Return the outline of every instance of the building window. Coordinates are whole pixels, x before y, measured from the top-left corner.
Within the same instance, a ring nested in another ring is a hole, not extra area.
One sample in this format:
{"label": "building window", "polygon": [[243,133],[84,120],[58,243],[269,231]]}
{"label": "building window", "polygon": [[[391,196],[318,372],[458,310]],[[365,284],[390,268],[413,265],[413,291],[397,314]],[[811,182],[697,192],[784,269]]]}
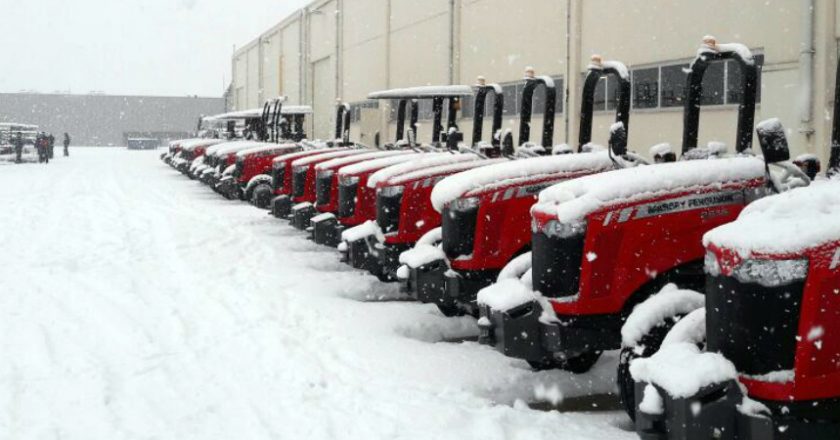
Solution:
{"label": "building window", "polygon": [[686,74],[684,70],[688,68],[688,64],[663,66],[661,69],[661,105],[663,108],[672,107],[682,107],[685,95]]}
{"label": "building window", "polygon": [[351,109],[351,123],[357,123],[361,121],[361,117],[362,109],[379,109],[379,102],[376,100],[367,100],[365,101],[357,102],[349,104]]}
{"label": "building window", "polygon": [[725,63],[713,63],[708,66],[704,75],[702,84],[703,90],[701,101],[701,105],[720,105],[724,104],[725,76]]}
{"label": "building window", "polygon": [[[632,70],[633,86],[633,108],[679,107],[683,106],[686,92],[686,81],[688,64],[670,64],[656,67]],[[701,105],[713,105],[736,104],[740,103],[742,98],[741,89],[742,85],[740,66],[735,60],[728,60],[724,63],[715,63],[708,66],[703,79],[703,95],[701,99]],[[764,54],[755,54],[754,58],[758,69],[756,102],[761,103],[761,73],[764,61]],[[608,80],[607,87],[611,86]]]}
{"label": "building window", "polygon": [[632,80],[633,92],[632,90],[633,100],[633,106],[636,108],[654,108],[658,107],[659,80],[659,67],[651,68],[633,70]]}
{"label": "building window", "polygon": [[[729,60],[726,64],[726,100],[727,104],[740,104],[742,99],[742,80],[741,67],[739,63]],[[753,56],[758,69],[756,89],[756,102],[761,102],[761,81],[764,58],[764,54],[757,54]]]}

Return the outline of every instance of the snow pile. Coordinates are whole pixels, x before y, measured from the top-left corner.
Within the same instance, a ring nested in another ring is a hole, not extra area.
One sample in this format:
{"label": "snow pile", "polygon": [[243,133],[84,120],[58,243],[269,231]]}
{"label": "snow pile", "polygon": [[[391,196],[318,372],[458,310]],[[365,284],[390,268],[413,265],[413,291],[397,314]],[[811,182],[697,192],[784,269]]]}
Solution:
{"label": "snow pile", "polygon": [[317,171],[338,168],[342,166],[362,161],[396,156],[411,153],[408,151],[397,150],[391,151],[379,151],[357,150],[353,151],[361,151],[363,154],[355,154],[350,156],[340,157],[319,163],[315,167]]}
{"label": "snow pile", "polygon": [[196,138],[183,141],[179,145],[182,150],[191,151],[199,147],[209,147],[228,142],[222,139]]}
{"label": "snow pile", "polygon": [[683,318],[676,323],[663,340],[662,345],[666,345],[676,343],[681,343],[704,344],[706,337],[706,310],[704,306],[689,313]]}
{"label": "snow pile", "polygon": [[336,218],[335,214],[331,213],[323,213],[312,217],[310,220],[312,224],[318,223]]}
{"label": "snow pile", "polygon": [[630,369],[631,375],[636,381],[656,384],[664,389],[672,398],[685,398],[693,395],[703,388],[710,385],[736,379],[737,372],[733,364],[719,353],[703,352],[693,343],[681,342],[662,346],[657,353],[648,358],[638,358],[631,362]]}
{"label": "snow pile", "polygon": [[840,239],[840,182],[824,181],[753,202],[744,209],[737,220],[709,231],[704,237],[703,242],[706,247],[710,244],[735,251],[743,258],[748,258],[755,253],[794,253],[835,241]]}
{"label": "snow pile", "polygon": [[477,303],[480,305],[485,305],[494,310],[503,312],[532,301],[539,301],[538,294],[531,289],[518,279],[514,278],[505,278],[500,280],[495,283],[480,290],[477,296]]}
{"label": "snow pile", "polygon": [[442,239],[442,227],[436,227],[423,234],[417,242],[417,244],[429,245],[433,245],[439,243]]}
{"label": "snow pile", "polygon": [[717,43],[714,36],[707,35],[703,37],[704,42],[698,50],[697,56],[702,56],[708,53],[736,53],[749,65],[753,65],[755,61],[752,53],[748,47],[739,43]]}
{"label": "snow pile", "polygon": [[366,150],[337,149],[339,150],[326,150],[319,154],[307,155],[293,161],[291,165],[294,167],[309,165],[318,162],[354,155],[364,154]]}
{"label": "snow pile", "polygon": [[653,385],[647,384],[644,390],[643,398],[639,405],[639,410],[647,414],[654,415],[664,414],[664,405],[662,397]]}
{"label": "snow pile", "polygon": [[401,253],[399,257],[399,262],[404,265],[410,268],[418,268],[433,262],[441,260],[446,261],[446,255],[440,247],[434,245],[417,243],[415,247],[407,251]]}
{"label": "snow pile", "polygon": [[368,237],[377,237],[380,241],[384,241],[384,236],[381,230],[375,221],[369,220],[359,225],[345,230],[343,230],[341,237],[342,241],[347,242],[353,242],[364,239]]}
{"label": "snow pile", "polygon": [[464,162],[441,165],[413,171],[408,173],[399,175],[389,179],[389,184],[398,185],[420,179],[445,175],[450,175],[477,168],[481,168],[495,164],[510,162],[506,159],[484,159],[482,160]]}
{"label": "snow pile", "polygon": [[355,175],[364,173],[370,171],[377,170],[394,165],[422,158],[425,153],[411,153],[409,154],[405,154],[377,159],[370,160],[342,167],[337,171],[343,175]]}
{"label": "snow pile", "polygon": [[690,191],[713,187],[719,187],[724,184],[764,178],[765,170],[763,161],[754,157],[736,157],[710,161],[685,161],[622,169],[610,172],[586,176],[576,179],[562,182],[540,192],[538,203],[532,208],[532,212],[540,212],[555,215],[564,222],[583,218],[589,214],[615,204],[647,199],[677,191]]}
{"label": "snow pile", "polygon": [[582,153],[578,154],[530,158],[512,161],[504,161],[451,176],[444,179],[436,185],[432,192],[431,198],[434,208],[440,212],[450,201],[481,191],[491,189],[500,185],[508,185],[523,181],[529,181],[555,177],[560,179],[563,175],[589,171],[595,172],[610,169],[614,166],[607,153]]}
{"label": "snow pile", "polygon": [[626,347],[633,347],[656,326],[665,323],[666,319],[679,315],[684,315],[704,306],[705,296],[692,290],[680,289],[673,283],[669,283],[656,294],[635,307],[623,326],[621,330],[622,338],[622,345]]}
{"label": "snow pile", "polygon": [[518,279],[532,267],[532,252],[527,252],[514,258],[503,267],[497,278],[499,281],[507,279]]}
{"label": "snow pile", "polygon": [[470,154],[432,153],[426,153],[422,158],[387,167],[375,172],[368,178],[367,185],[370,188],[375,188],[378,183],[386,181],[395,176],[412,172],[418,170],[443,165],[461,162],[472,161],[480,159],[477,155]]}
{"label": "snow pile", "polygon": [[668,143],[662,143],[652,146],[649,150],[649,155],[652,157],[658,156],[656,155],[663,156],[673,152],[672,146]]}

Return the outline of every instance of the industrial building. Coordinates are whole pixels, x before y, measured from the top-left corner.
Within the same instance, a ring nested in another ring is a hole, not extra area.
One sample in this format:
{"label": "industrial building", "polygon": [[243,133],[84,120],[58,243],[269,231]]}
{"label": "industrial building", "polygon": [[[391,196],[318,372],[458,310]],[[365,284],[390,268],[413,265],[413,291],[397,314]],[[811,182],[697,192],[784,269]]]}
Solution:
{"label": "industrial building", "polygon": [[66,131],[70,134],[74,145],[98,146],[125,146],[127,138],[140,137],[164,140],[189,137],[196,129],[200,116],[222,113],[225,109],[224,98],[133,96],[123,96],[92,94],[85,95],[25,93],[0,93],[0,122],[14,122],[34,124],[41,129],[58,135]]}
{"label": "industrial building", "polygon": [[[678,148],[681,144],[684,69],[694,56],[705,35],[714,35],[719,42],[738,42],[749,46],[761,66],[759,98],[756,120],[778,116],[786,127],[793,154],[816,152],[826,161],[840,25],[840,11],[835,0],[703,0],[652,0],[637,3],[613,0],[534,0],[526,2],[498,0],[318,0],[286,18],[234,52],[233,63],[232,101],[236,109],[260,107],[265,99],[284,94],[292,103],[311,104],[316,111],[311,128],[315,137],[330,137],[336,99],[354,105],[352,139],[371,145],[377,132],[385,140],[393,138],[389,103],[367,101],[368,92],[406,86],[448,84],[473,84],[479,75],[505,87],[506,126],[517,129],[517,91],[527,65],[558,80],[559,93],[554,142],[574,144],[577,137],[582,78],[593,53],[624,62],[632,75],[632,104],[629,135],[630,146],[645,154],[650,146],[665,141]],[[700,142],[719,141],[734,145],[739,81],[737,64],[731,62],[710,69],[704,82],[704,111],[701,117]],[[605,79],[599,89],[593,140],[606,144],[616,88]],[[428,139],[428,125],[421,122],[419,140]],[[469,133],[469,118],[460,121],[462,131]]]}

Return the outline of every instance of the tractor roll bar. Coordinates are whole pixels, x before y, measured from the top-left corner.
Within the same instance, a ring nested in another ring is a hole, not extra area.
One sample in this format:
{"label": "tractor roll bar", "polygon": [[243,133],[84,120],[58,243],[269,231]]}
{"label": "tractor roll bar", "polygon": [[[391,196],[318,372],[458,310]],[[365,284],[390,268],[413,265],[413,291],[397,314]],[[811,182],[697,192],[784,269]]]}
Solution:
{"label": "tractor roll bar", "polygon": [[495,134],[501,130],[504,105],[504,97],[502,88],[497,84],[493,84],[487,85],[484,78],[479,77],[475,96],[472,141],[472,146],[476,147],[482,138],[483,124],[485,109],[486,98],[488,93],[492,92],[494,101],[493,108],[493,122],[491,136],[491,144],[497,147],[501,144],[501,139],[496,139]]}
{"label": "tractor roll bar", "polygon": [[592,55],[588,72],[584,81],[581,111],[578,152],[582,151],[583,146],[591,142],[594,110],[594,99],[596,87],[601,77],[605,75],[612,75],[618,80],[617,95],[617,104],[615,122],[622,122],[626,135],[629,130],[629,121],[631,97],[631,85],[627,68],[623,63],[616,61],[603,61],[600,55]]}
{"label": "tractor roll bar", "polygon": [[351,109],[349,105],[345,103],[339,103],[336,110],[336,114],[335,139],[342,139],[342,142],[349,143],[349,137]]}
{"label": "tractor roll bar", "polygon": [[264,104],[263,109],[260,120],[260,126],[258,132],[258,136],[260,140],[265,141],[269,139],[268,131],[269,115],[271,105],[270,101],[266,100]]}
{"label": "tractor roll bar", "polygon": [[540,85],[545,86],[545,101],[542,137],[541,145],[548,150],[552,149],[553,139],[555,110],[556,98],[556,87],[553,80],[549,77],[545,76],[535,76],[533,68],[527,68],[525,75],[525,85],[522,94],[522,101],[520,115],[519,146],[527,143],[530,139],[530,125],[532,113],[532,104],[534,91]]}
{"label": "tractor roll bar", "polygon": [[279,135],[278,124],[279,126],[280,117],[282,109],[282,101],[278,98],[274,103],[274,112],[272,124],[271,135],[271,141],[275,142],[279,141],[280,136]]}
{"label": "tractor roll bar", "polygon": [[683,154],[697,147],[698,140],[700,108],[702,95],[702,82],[706,69],[711,63],[733,59],[740,64],[742,76],[742,101],[739,105],[736,144],[736,151],[740,153],[751,148],[752,144],[754,119],[755,115],[756,91],[758,69],[750,52],[746,47],[739,44],[718,44],[714,37],[708,36],[703,38],[703,44],[698,52],[697,56],[690,66],[686,82],[686,94],[683,127],[684,125],[682,150]]}

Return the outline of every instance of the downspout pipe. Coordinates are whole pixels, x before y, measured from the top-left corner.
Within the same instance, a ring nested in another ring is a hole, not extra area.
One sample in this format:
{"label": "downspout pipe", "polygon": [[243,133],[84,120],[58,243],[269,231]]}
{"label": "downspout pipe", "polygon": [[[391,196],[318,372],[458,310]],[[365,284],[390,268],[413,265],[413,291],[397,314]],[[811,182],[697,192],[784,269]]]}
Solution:
{"label": "downspout pipe", "polygon": [[800,119],[801,125],[799,131],[806,136],[810,136],[814,133],[813,122],[814,84],[815,46],[814,38],[815,26],[815,0],[802,0],[802,6],[803,10],[801,15],[803,32],[800,53],[800,89],[801,93],[800,110]]}

